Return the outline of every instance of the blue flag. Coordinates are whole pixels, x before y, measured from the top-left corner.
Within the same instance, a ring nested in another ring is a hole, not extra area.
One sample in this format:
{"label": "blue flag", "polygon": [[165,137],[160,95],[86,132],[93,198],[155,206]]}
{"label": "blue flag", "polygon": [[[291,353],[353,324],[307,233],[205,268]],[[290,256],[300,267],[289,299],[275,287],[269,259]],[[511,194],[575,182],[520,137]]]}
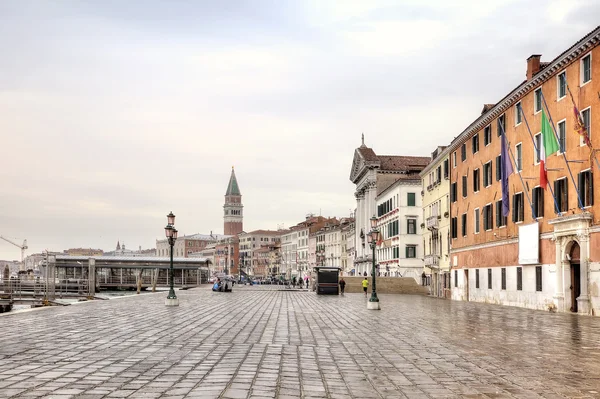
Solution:
{"label": "blue flag", "polygon": [[502,132],[501,139],[501,176],[502,198],[502,213],[504,217],[507,217],[510,211],[509,190],[508,176],[513,173],[513,168],[512,163],[509,157],[509,153],[504,132]]}

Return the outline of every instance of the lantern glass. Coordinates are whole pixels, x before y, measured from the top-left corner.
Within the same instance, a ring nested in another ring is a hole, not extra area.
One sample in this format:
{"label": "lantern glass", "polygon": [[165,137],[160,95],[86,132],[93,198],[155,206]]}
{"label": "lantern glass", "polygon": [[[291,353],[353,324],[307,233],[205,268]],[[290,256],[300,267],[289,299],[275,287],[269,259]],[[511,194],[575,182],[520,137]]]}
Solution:
{"label": "lantern glass", "polygon": [[369,244],[372,242],[372,236],[370,234],[367,236],[367,240]]}
{"label": "lantern glass", "polygon": [[170,225],[174,225],[175,217],[175,216],[171,211],[167,216],[168,220],[168,224]]}
{"label": "lantern glass", "polygon": [[374,215],[370,220],[371,222],[371,228],[374,229],[377,227],[377,219]]}
{"label": "lantern glass", "polygon": [[369,235],[370,235],[371,241],[369,242],[375,242],[377,240],[379,232],[376,230],[372,230],[374,231],[371,231]]}
{"label": "lantern glass", "polygon": [[178,231],[177,229],[173,229],[173,233],[172,234],[174,235],[172,235],[174,239],[177,239],[177,235]]}
{"label": "lantern glass", "polygon": [[165,233],[168,238],[172,237],[173,233],[173,229],[171,225],[167,225],[165,228]]}

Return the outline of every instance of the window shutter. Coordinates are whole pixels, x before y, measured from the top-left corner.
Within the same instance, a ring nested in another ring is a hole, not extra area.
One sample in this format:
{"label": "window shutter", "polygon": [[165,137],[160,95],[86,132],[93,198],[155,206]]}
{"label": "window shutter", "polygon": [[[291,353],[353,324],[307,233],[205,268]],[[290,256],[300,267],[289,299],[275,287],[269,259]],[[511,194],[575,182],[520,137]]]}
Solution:
{"label": "window shutter", "polygon": [[524,195],[522,192],[520,195],[521,198],[519,210],[519,221],[524,221]]}
{"label": "window shutter", "polygon": [[516,201],[516,195],[513,195],[512,198],[512,212],[511,210],[512,221],[513,223],[517,221],[517,210],[515,209]]}
{"label": "window shutter", "polygon": [[539,217],[538,200],[538,190],[537,188],[533,188],[532,193],[533,208],[536,214],[531,216]]}
{"label": "window shutter", "polygon": [[590,204],[588,205],[593,205],[594,203],[594,199],[593,180],[593,174],[591,170],[590,169],[589,176],[589,192]]}
{"label": "window shutter", "polygon": [[560,193],[558,190],[558,182],[559,181],[555,180],[553,185],[554,187],[554,191],[555,199],[559,202],[558,206],[555,206],[555,213],[559,214],[558,213],[560,210],[561,204],[561,200]]}
{"label": "window shutter", "polygon": [[564,183],[563,185],[564,187],[564,208],[565,212],[568,211],[569,207],[568,206],[568,185],[566,179],[563,179]]}
{"label": "window shutter", "polygon": [[408,258],[409,248],[407,247],[405,247],[405,258]]}
{"label": "window shutter", "polygon": [[584,182],[584,174],[585,173],[581,172],[579,173],[578,174],[578,188],[579,198],[581,198],[583,204],[585,207],[585,201]]}

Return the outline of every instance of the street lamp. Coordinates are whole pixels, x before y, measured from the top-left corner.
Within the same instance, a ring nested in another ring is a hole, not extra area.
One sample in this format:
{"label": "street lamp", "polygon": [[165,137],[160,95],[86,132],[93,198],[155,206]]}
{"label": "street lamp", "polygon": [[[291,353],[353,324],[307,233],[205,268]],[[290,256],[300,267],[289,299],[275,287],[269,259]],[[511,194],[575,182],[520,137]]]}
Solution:
{"label": "street lamp", "polygon": [[367,304],[367,309],[376,310],[380,310],[380,306],[376,291],[376,268],[375,251],[377,243],[377,239],[380,232],[377,229],[377,220],[375,216],[370,219],[371,223],[371,230],[368,234],[367,238],[370,245],[372,249],[372,293]]}
{"label": "street lamp", "polygon": [[173,250],[174,244],[177,238],[177,233],[178,231],[174,228],[175,216],[171,211],[167,216],[168,220],[168,224],[165,228],[165,232],[168,242],[170,246],[170,268],[169,281],[170,289],[167,297],[165,301],[165,306],[178,306],[179,302],[174,290],[174,283],[173,276],[174,278],[173,259]]}

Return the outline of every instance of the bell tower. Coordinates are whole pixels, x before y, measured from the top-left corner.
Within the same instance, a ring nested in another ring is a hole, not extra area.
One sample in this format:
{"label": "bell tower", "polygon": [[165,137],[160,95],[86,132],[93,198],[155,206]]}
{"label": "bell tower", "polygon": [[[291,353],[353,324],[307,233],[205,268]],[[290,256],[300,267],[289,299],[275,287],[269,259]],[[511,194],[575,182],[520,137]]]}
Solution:
{"label": "bell tower", "polygon": [[237,235],[243,231],[243,206],[241,202],[241,195],[233,167],[232,169],[230,178],[225,196],[224,213],[224,235]]}

